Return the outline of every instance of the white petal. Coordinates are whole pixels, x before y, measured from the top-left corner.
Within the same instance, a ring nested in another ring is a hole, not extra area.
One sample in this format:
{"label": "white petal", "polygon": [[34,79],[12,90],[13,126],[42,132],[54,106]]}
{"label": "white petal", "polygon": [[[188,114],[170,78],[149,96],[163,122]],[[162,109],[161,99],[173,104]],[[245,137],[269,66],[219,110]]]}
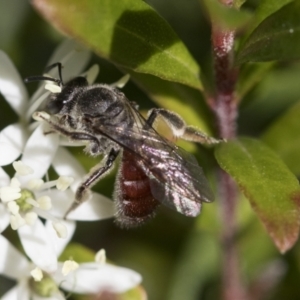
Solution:
{"label": "white petal", "polygon": [[17,298],[18,293],[18,289],[16,285],[15,287],[12,288],[4,294],[1,298],[1,300],[16,300]]}
{"label": "white petal", "polygon": [[[63,74],[63,79],[65,83],[72,78],[79,75],[86,66],[91,56],[91,52],[86,48],[82,45],[73,40],[66,40],[59,45],[50,59],[47,65],[50,65],[57,62],[61,62],[63,66],[62,72]],[[58,78],[57,68],[48,73],[52,76]]]}
{"label": "white petal", "polygon": [[93,84],[97,77],[99,73],[99,71],[100,69],[98,64],[94,64],[93,66],[88,69],[86,73],[81,74],[81,76],[86,76],[86,78],[88,82],[89,85]]}
{"label": "white petal", "polygon": [[25,111],[26,106],[28,98],[27,90],[26,90],[22,80],[18,72],[13,64],[9,58],[4,52],[0,50],[0,66],[1,64],[0,73],[0,91],[6,100],[15,111],[18,115],[22,117]]}
{"label": "white petal", "polygon": [[36,92],[37,96],[31,100],[30,99],[30,104],[26,112],[26,121],[29,121],[33,113],[38,110],[38,109],[41,105],[48,97],[50,94],[50,92],[44,89],[44,88],[43,84]]}
{"label": "white petal", "polygon": [[52,225],[54,229],[55,230],[58,237],[62,239],[65,239],[66,238],[68,234],[66,226],[61,222],[57,221],[53,221],[55,222],[52,222]]}
{"label": "white petal", "polygon": [[126,74],[117,81],[111,84],[110,85],[110,86],[119,88],[123,88],[129,80],[130,79],[130,75],[128,74]]}
{"label": "white petal", "polygon": [[20,179],[23,183],[32,179],[40,178],[45,175],[56,152],[58,145],[58,135],[54,134],[44,135],[43,125],[40,125],[32,134],[28,140],[26,144],[22,158],[22,162],[31,167],[34,171],[34,173],[21,178]]}
{"label": "white petal", "polygon": [[17,299],[20,300],[29,300],[31,295],[30,295],[31,293],[29,285],[27,278],[23,278],[25,279],[20,279],[22,280],[18,282],[17,287],[18,291],[17,292]]}
{"label": "white petal", "polygon": [[21,278],[24,276],[28,275],[29,265],[29,263],[25,256],[18,251],[4,236],[0,235],[0,247],[1,251],[0,260],[0,274],[3,274],[11,278],[16,279]]}
{"label": "white petal", "polygon": [[59,277],[57,272],[54,277],[57,283],[60,283],[61,288],[70,291],[81,294],[94,294],[99,293],[102,291],[108,291],[116,293],[121,293],[126,291],[138,285],[142,281],[141,275],[136,272],[129,269],[115,266],[107,264],[101,265],[94,263],[85,263],[79,265],[79,268],[65,277]]}
{"label": "white petal", "polygon": [[10,182],[10,178],[7,173],[3,170],[4,169],[0,167],[0,187],[3,187],[9,185]]}
{"label": "white petal", "polygon": [[44,225],[39,218],[37,219],[34,225],[30,226],[25,226],[21,227],[18,231],[21,242],[26,253],[31,260],[39,267],[43,270],[47,272],[52,272],[56,270],[57,266],[57,260],[54,248],[48,235]]}
{"label": "white petal", "polygon": [[1,300],[30,300],[30,288],[29,290],[27,279],[22,279],[24,280],[19,281],[16,286],[11,289],[1,297]]}
{"label": "white petal", "polygon": [[[58,62],[61,62],[63,66],[62,73],[63,79],[65,83],[72,78],[79,75],[85,67],[91,55],[90,51],[85,48],[77,43],[73,40],[65,40],[59,45],[46,65],[46,67]],[[43,82],[30,100],[30,105],[31,107],[35,101],[40,97],[44,97],[45,90],[44,88],[44,84]],[[58,68],[55,68],[47,72],[51,77],[59,78],[58,73]],[[42,70],[41,74],[44,72]]]}
{"label": "white petal", "polygon": [[84,169],[80,163],[70,154],[70,152],[65,149],[61,147],[57,150],[57,152],[53,160],[53,166],[56,172],[61,176],[68,176],[72,177],[76,180],[80,182],[86,173]]}
{"label": "white petal", "polygon": [[[67,217],[68,220],[87,221],[92,221],[104,219],[113,217],[115,213],[115,207],[114,202],[108,199],[108,198],[97,193],[92,193],[92,198],[89,200],[83,203],[74,211],[70,213]],[[52,190],[47,193],[51,197],[53,206],[53,207],[50,213],[59,218],[62,218],[73,202],[75,198],[74,192],[67,190],[64,192],[60,192],[56,190]]]}
{"label": "white petal", "polygon": [[10,219],[10,215],[5,207],[1,202],[0,205],[0,233],[1,233],[6,229],[9,224]]}
{"label": "white petal", "polygon": [[0,133],[0,166],[8,165],[9,164],[16,160],[21,154],[25,145],[27,137],[27,133],[24,127],[20,124],[12,124],[3,129]]}
{"label": "white petal", "polygon": [[89,220],[91,221],[110,218],[114,216],[116,212],[115,206],[114,202],[109,199],[106,197],[97,193],[93,192],[92,194],[92,198],[81,205],[75,210],[68,215],[68,219],[75,220]]}
{"label": "white petal", "polygon": [[53,230],[52,222],[48,220],[47,220],[45,224],[46,229],[49,237],[54,247],[55,252],[57,257],[61,254],[67,244],[68,244],[72,237],[75,231],[76,227],[76,223],[72,221],[68,221],[60,220],[64,225],[67,229],[67,237],[64,239],[58,237],[54,229]]}

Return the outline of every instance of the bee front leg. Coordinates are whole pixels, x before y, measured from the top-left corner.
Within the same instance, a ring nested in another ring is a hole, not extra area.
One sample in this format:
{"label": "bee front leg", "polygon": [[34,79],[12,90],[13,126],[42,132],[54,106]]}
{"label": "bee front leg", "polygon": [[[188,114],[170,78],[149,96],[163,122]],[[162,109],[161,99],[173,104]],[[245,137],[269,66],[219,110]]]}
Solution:
{"label": "bee front leg", "polygon": [[86,180],[84,180],[80,186],[78,188],[75,195],[75,200],[67,211],[64,216],[65,219],[69,213],[74,210],[81,204],[85,201],[88,200],[90,193],[90,188],[100,180],[112,167],[114,162],[118,155],[120,151],[112,148],[109,153],[104,165],[101,162],[101,166],[97,165],[96,167],[92,168]]}
{"label": "bee front leg", "polygon": [[224,141],[223,139],[216,139],[205,134],[195,127],[186,125],[185,121],[176,113],[165,109],[156,109],[156,108],[149,111],[147,121],[146,126],[153,126],[157,118],[157,117],[161,117],[169,127],[176,138],[177,137],[189,141],[197,142],[203,144],[217,144]]}
{"label": "bee front leg", "polygon": [[45,133],[46,134],[56,132],[67,137],[71,140],[76,141],[87,141],[91,144],[89,148],[91,154],[94,155],[99,154],[101,147],[99,140],[94,136],[93,135],[86,132],[80,131],[73,131],[68,128],[65,127],[58,122],[56,122],[52,120],[50,115],[44,112],[36,112],[33,114],[33,118],[38,121],[43,121],[47,122],[50,126],[52,130]]}

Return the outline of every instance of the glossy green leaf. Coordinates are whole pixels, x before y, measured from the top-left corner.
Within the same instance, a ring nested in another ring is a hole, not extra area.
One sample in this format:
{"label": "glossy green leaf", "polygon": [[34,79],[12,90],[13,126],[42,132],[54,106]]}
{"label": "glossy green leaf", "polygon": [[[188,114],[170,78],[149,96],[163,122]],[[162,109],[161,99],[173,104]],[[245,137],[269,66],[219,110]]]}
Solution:
{"label": "glossy green leaf", "polygon": [[259,24],[265,19],[269,16],[274,13],[285,5],[293,1],[291,0],[275,0],[277,1],[271,0],[261,0],[257,9],[255,13],[253,21],[251,24],[251,31],[256,28],[258,24]]}
{"label": "glossy green leaf", "polygon": [[239,63],[264,61],[297,59],[300,58],[300,1],[298,0],[290,3],[284,6],[261,22],[244,43],[239,51],[237,59]]}
{"label": "glossy green leaf", "polygon": [[262,136],[262,140],[274,150],[282,159],[285,162],[292,172],[298,175],[300,174],[300,102],[290,108],[284,115],[279,118],[272,124],[267,129]]}
{"label": "glossy green leaf", "polygon": [[217,147],[215,155],[221,167],[234,178],[245,195],[250,202],[253,209],[263,223],[278,249],[283,253],[292,247],[298,238],[300,221],[300,190],[298,180],[276,154],[269,148],[257,140],[248,138],[240,138],[240,139],[221,144]]}
{"label": "glossy green leaf", "polygon": [[[214,23],[216,23],[224,29],[224,28],[231,29],[235,29],[243,26],[250,20],[251,16],[250,12],[243,10],[239,10],[233,7],[226,6],[222,4],[217,0],[204,0],[205,5],[207,9],[211,19]],[[239,5],[238,2],[237,5]]]}
{"label": "glossy green leaf", "polygon": [[125,67],[137,72],[151,74],[167,80],[178,82],[202,90],[202,85],[199,77],[200,73],[200,69],[198,65],[190,54],[185,46],[165,20],[160,17],[151,7],[144,2],[139,0],[66,0],[62,1],[58,0],[33,0],[32,2],[39,12],[55,26],[68,35],[80,40],[104,58],[108,59],[119,66]]}
{"label": "glossy green leaf", "polygon": [[300,64],[294,63],[293,65],[289,65],[288,68],[275,68],[270,72],[265,73],[257,87],[243,100],[239,116],[239,122],[240,130],[244,132],[254,132],[252,133],[262,132],[279,116],[290,107],[299,101],[300,89],[299,81],[300,75]]}

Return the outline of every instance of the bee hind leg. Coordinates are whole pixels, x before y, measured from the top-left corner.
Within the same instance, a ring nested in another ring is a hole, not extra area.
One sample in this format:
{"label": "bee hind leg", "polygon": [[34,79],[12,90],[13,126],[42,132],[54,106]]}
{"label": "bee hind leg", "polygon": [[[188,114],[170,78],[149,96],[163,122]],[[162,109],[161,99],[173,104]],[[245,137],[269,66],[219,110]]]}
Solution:
{"label": "bee hind leg", "polygon": [[168,110],[159,108],[159,109],[154,108],[148,112],[148,117],[146,123],[146,127],[150,125],[150,127],[154,125],[157,118],[158,117],[162,118],[172,131],[175,137],[177,137],[189,141],[197,142],[203,144],[217,144],[225,141],[222,139],[217,139],[209,136],[204,133],[195,127],[186,125],[185,121],[176,113]]}

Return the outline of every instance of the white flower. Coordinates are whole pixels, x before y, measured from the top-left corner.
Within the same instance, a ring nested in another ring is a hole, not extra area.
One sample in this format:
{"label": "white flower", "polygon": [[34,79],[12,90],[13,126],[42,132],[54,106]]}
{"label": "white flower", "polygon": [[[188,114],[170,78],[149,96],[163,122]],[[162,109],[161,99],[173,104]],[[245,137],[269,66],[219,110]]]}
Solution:
{"label": "white flower", "polygon": [[[105,263],[100,264],[96,262],[79,264],[72,260],[64,262],[58,262],[57,258],[62,252],[69,239],[59,239],[56,235],[50,223],[46,222],[45,227],[39,219],[33,227],[22,227],[23,234],[21,236],[21,240],[24,250],[30,261],[23,255],[6,239],[0,234],[0,247],[1,251],[0,262],[0,274],[4,275],[17,281],[17,285],[3,295],[1,300],[28,299],[36,300],[45,297],[50,297],[46,299],[65,299],[59,288],[63,289],[70,292],[85,294],[98,293],[102,291],[108,291],[116,293],[124,292],[138,285],[141,281],[141,276],[137,273],[129,269],[113,266]],[[75,227],[73,222],[64,222],[69,232],[73,233]],[[19,298],[20,294],[23,298]]]}
{"label": "white flower", "polygon": [[[52,221],[52,225],[59,237],[66,238],[67,232],[61,222],[62,218],[74,199],[75,195],[76,186],[73,186],[73,190],[67,188],[73,183],[73,177],[69,176],[61,176],[56,180],[45,182],[40,178],[34,178],[35,170],[21,161],[13,162],[16,173],[12,180],[1,168],[0,177],[0,182],[4,182],[0,188],[0,198],[2,202],[0,205],[0,233],[4,230],[10,222],[12,229],[16,230],[25,224],[33,226],[38,216]],[[114,212],[113,202],[94,192],[92,199],[85,204],[82,205],[68,216],[68,219],[78,220],[86,220],[107,218],[113,216]],[[67,161],[67,167],[78,179],[78,172],[79,166],[73,161]],[[58,163],[61,173],[68,171],[63,169],[63,165]],[[60,158],[64,159],[64,152],[62,148]],[[30,177],[27,181],[26,177]]]}

